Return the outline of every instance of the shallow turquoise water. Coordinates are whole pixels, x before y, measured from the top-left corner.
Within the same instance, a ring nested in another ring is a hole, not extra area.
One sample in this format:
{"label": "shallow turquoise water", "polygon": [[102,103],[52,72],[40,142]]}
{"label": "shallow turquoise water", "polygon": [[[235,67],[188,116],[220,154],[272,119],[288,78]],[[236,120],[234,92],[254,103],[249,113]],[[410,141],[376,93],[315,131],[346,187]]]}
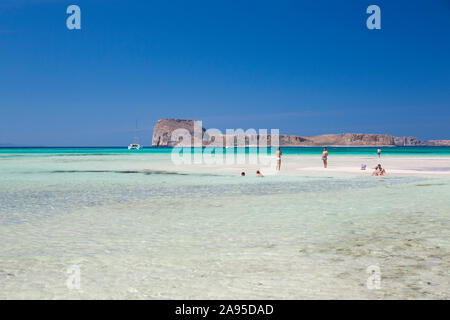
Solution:
{"label": "shallow turquoise water", "polygon": [[[448,299],[450,259],[450,179],[415,176],[390,176],[379,179],[357,176],[319,176],[293,175],[267,176],[263,179],[210,172],[184,173],[169,164],[170,149],[149,149],[136,153],[121,149],[0,149],[0,298],[36,299],[49,298],[131,298],[135,299],[184,298],[271,298],[290,299],[313,298],[429,298]],[[381,289],[372,290],[367,287],[367,266],[379,266],[382,274]],[[67,269],[74,265],[81,269],[81,288],[77,290],[66,287]],[[373,152],[372,148],[351,149],[332,152],[358,152],[362,154]],[[303,150],[286,148],[282,152],[320,152],[320,148]],[[412,155],[399,150],[396,154]]]}
{"label": "shallow turquoise water", "polygon": [[[94,148],[75,148],[71,147],[69,148],[61,147],[59,148],[0,148],[0,155],[41,154],[50,154],[54,155],[63,154],[77,154],[97,155],[106,154],[128,154],[132,153],[155,154],[167,154],[171,152],[172,148],[156,148],[152,147],[146,148],[140,151],[131,151],[126,148],[121,147],[113,148],[104,147]],[[383,156],[450,156],[450,147],[383,147],[382,152]],[[374,147],[328,147],[329,154],[340,155],[346,156],[351,155],[375,155],[378,149]],[[282,147],[282,152],[287,155],[307,155],[320,154],[324,148],[318,147]],[[254,149],[246,148],[246,152],[254,152]],[[225,153],[227,149],[223,149]]]}

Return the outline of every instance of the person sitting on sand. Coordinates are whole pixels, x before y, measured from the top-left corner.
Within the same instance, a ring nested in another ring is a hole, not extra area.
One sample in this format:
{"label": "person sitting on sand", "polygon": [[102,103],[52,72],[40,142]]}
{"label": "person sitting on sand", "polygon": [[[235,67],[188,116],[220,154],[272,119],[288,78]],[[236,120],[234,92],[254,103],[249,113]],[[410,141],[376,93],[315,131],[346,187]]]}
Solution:
{"label": "person sitting on sand", "polygon": [[245,176],[245,172],[241,172],[240,175],[241,176]]}
{"label": "person sitting on sand", "polygon": [[322,156],[322,160],[324,165],[324,168],[327,168],[327,164],[328,152],[326,147],[324,147]]}
{"label": "person sitting on sand", "polygon": [[381,167],[381,164],[379,164],[373,169],[375,169],[373,173],[372,172],[372,176],[384,176],[386,173],[385,169]]}
{"label": "person sitting on sand", "polygon": [[256,176],[259,177],[264,177],[258,169],[256,172]]}

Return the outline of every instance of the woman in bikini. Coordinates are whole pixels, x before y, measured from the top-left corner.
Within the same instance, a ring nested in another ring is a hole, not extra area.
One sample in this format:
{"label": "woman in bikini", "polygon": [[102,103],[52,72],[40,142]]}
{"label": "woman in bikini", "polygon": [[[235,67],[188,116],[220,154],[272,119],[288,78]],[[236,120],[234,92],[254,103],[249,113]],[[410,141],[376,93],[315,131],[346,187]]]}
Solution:
{"label": "woman in bikini", "polygon": [[277,170],[280,171],[281,165],[281,157],[282,153],[280,148],[279,147],[276,153],[277,161]]}
{"label": "woman in bikini", "polygon": [[322,159],[324,166],[324,168],[327,168],[327,164],[328,152],[326,147],[324,147],[322,155]]}

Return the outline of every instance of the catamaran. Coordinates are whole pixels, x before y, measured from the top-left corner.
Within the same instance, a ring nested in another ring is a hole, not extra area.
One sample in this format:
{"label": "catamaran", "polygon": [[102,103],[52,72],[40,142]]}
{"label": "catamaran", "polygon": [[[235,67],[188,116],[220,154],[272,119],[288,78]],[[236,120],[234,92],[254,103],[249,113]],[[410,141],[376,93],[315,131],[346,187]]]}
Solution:
{"label": "catamaran", "polygon": [[142,149],[142,147],[138,142],[138,127],[137,122],[136,120],[136,125],[135,138],[133,143],[128,146],[128,150],[132,150],[133,149],[138,150]]}

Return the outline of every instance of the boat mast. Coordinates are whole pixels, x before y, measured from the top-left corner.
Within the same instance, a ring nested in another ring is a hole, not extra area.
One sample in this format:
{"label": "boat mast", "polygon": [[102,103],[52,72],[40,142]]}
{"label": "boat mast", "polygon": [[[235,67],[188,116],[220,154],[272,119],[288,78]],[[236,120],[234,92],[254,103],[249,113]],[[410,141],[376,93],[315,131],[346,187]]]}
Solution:
{"label": "boat mast", "polygon": [[138,144],[138,121],[136,120],[135,136],[135,140],[134,143],[137,144]]}

